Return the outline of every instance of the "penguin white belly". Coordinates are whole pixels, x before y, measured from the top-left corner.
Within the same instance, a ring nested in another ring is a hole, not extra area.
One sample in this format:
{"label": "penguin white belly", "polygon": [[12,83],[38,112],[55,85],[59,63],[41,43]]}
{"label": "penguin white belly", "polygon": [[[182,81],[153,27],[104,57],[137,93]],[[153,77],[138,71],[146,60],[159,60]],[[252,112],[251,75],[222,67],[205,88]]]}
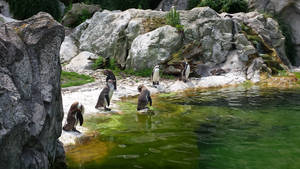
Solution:
{"label": "penguin white belly", "polygon": [[109,100],[111,100],[114,90],[113,87],[111,90],[110,88],[109,95]]}
{"label": "penguin white belly", "polygon": [[154,82],[158,82],[160,77],[159,76],[159,70],[156,69],[153,74],[153,80]]}
{"label": "penguin white belly", "polygon": [[188,64],[185,72],[185,78],[188,79],[190,72],[190,66]]}

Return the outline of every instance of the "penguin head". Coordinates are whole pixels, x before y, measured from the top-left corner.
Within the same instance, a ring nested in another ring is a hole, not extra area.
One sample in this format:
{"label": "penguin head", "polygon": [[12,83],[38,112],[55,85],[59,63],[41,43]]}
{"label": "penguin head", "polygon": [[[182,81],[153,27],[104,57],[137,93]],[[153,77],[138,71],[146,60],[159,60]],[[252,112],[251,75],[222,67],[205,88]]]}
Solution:
{"label": "penguin head", "polygon": [[109,79],[107,82],[108,87],[110,88],[114,88],[114,85],[113,80]]}
{"label": "penguin head", "polygon": [[81,114],[84,114],[84,106],[80,103],[78,103],[77,108],[78,109],[81,111]]}
{"label": "penguin head", "polygon": [[138,86],[138,92],[141,92],[144,87],[144,85],[142,84]]}
{"label": "penguin head", "polygon": [[159,69],[159,65],[157,65],[153,68],[155,69]]}
{"label": "penguin head", "polygon": [[112,73],[110,70],[106,69],[103,71],[103,74],[107,76],[111,73]]}

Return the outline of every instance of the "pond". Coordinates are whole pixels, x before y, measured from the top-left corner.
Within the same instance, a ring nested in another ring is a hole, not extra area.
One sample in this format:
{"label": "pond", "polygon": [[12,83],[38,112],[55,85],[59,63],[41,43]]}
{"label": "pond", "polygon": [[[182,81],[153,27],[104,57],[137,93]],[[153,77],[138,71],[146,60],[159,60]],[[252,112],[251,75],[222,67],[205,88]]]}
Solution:
{"label": "pond", "polygon": [[153,97],[153,114],[140,114],[135,112],[137,99],[129,99],[121,101],[122,114],[94,117],[87,120],[86,126],[99,132],[98,136],[75,146],[67,151],[67,161],[70,169],[120,169],[132,169],[136,168],[151,169],[269,169],[300,169],[300,89],[281,90],[277,89],[262,89],[258,87],[247,88],[237,87],[214,90],[189,91],[180,93],[161,94]]}

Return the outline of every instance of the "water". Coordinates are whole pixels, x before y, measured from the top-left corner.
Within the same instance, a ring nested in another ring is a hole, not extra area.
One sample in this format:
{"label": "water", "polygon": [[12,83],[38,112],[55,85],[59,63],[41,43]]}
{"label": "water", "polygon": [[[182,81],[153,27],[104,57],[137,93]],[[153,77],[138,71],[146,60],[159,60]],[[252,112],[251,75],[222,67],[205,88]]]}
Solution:
{"label": "water", "polygon": [[128,169],[140,168],[149,169],[264,169],[300,169],[300,90],[261,89],[254,87],[249,89],[241,88],[228,88],[219,90],[201,91],[192,91],[175,94],[162,94],[153,98],[153,108],[154,114],[144,115],[135,112],[137,99],[124,100],[121,104],[123,110],[122,115],[99,116],[89,119],[86,126],[100,132],[99,136],[76,146],[67,151],[67,160],[70,168],[90,169],[94,168],[109,169],[117,168]]}

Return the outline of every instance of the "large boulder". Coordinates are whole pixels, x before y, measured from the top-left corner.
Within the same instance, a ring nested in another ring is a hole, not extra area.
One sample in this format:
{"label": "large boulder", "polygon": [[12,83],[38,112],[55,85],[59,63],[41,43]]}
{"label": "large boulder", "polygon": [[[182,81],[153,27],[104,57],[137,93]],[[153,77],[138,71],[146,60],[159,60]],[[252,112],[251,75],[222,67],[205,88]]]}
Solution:
{"label": "large boulder", "polygon": [[249,0],[249,6],[253,9],[255,9],[269,13],[274,14],[281,17],[283,22],[285,22],[291,28],[292,40],[296,52],[295,61],[295,65],[299,66],[300,64],[300,28],[299,30],[300,24],[300,0]]}
{"label": "large boulder", "polygon": [[139,36],[132,42],[131,49],[128,56],[127,61],[126,68],[131,68],[137,70],[141,70],[147,68],[152,68],[154,65],[159,64],[164,62],[171,56],[171,52],[178,50],[181,44],[181,35],[177,32],[176,28],[169,26],[165,26],[159,28],[155,30]]}
{"label": "large boulder", "polygon": [[98,56],[94,54],[86,51],[82,51],[84,52],[81,52],[70,61],[70,63],[65,66],[66,70],[73,72],[77,72],[80,73],[84,71],[85,70],[91,70],[92,68],[92,64],[93,64],[92,60],[95,60],[97,57]]}
{"label": "large boulder", "polygon": [[66,36],[61,46],[60,51],[60,57],[61,63],[69,62],[70,60],[78,54],[78,48],[75,44],[75,41],[70,36]]}
{"label": "large boulder", "polygon": [[82,3],[74,3],[73,5],[72,3],[72,8],[65,14],[62,20],[62,24],[65,26],[72,27],[79,25],[82,19],[88,17],[92,16],[96,11],[100,11],[101,9],[99,5],[90,5]]}
{"label": "large boulder", "polygon": [[0,15],[0,25],[8,22],[17,22],[17,20],[11,18],[3,15],[1,13]]}
{"label": "large boulder", "polygon": [[61,134],[62,126],[63,112],[60,83],[60,75],[61,69],[59,57],[59,49],[64,37],[64,28],[52,18],[49,14],[41,12],[31,18],[18,22],[12,22],[0,25],[0,125],[0,168],[19,169],[47,169],[54,165],[54,161],[61,161],[58,157],[64,157],[64,152],[62,149],[62,144],[58,143],[58,138]]}

